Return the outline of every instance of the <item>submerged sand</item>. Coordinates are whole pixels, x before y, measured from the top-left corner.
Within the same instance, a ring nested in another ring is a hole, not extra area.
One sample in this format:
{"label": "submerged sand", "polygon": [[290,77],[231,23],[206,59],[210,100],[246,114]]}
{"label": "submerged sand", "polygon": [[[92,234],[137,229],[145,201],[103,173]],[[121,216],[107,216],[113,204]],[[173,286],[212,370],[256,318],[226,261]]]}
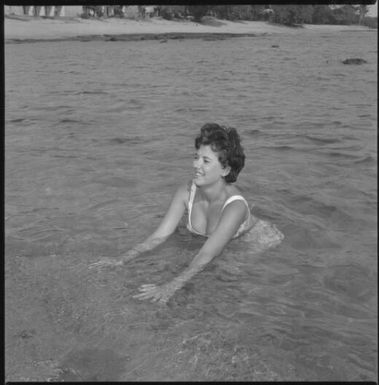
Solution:
{"label": "submerged sand", "polygon": [[137,36],[147,38],[154,38],[153,35],[166,34],[168,37],[182,33],[185,38],[198,34],[253,35],[260,35],[282,33],[298,33],[305,30],[316,32],[333,32],[357,30],[368,30],[367,27],[355,25],[351,26],[329,25],[305,25],[301,28],[294,28],[257,21],[241,21],[235,22],[224,20],[209,19],[200,24],[189,21],[170,21],[159,18],[154,18],[145,20],[115,19],[92,19],[70,18],[53,19],[49,18],[37,18],[24,16],[22,17],[6,17],[4,21],[4,32],[5,42],[16,40],[68,40],[84,36],[114,35]]}

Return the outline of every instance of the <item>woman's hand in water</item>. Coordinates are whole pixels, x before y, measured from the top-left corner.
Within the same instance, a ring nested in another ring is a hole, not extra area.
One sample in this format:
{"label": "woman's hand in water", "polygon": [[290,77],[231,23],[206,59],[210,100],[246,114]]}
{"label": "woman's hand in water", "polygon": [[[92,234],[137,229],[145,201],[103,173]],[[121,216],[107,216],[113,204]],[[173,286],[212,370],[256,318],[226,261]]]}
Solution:
{"label": "woman's hand in water", "polygon": [[89,265],[89,269],[96,268],[107,267],[116,266],[120,266],[124,264],[123,260],[117,259],[115,258],[103,257],[97,262],[93,263]]}
{"label": "woman's hand in water", "polygon": [[121,266],[126,263],[135,258],[139,253],[136,249],[130,249],[126,254],[121,257],[117,258],[102,257],[98,262],[93,263],[89,265],[89,268],[109,267],[114,266]]}
{"label": "woman's hand in water", "polygon": [[177,289],[173,282],[172,282],[159,286],[152,284],[148,284],[142,285],[139,289],[140,293],[132,297],[140,300],[151,299],[152,302],[166,303],[173,295]]}

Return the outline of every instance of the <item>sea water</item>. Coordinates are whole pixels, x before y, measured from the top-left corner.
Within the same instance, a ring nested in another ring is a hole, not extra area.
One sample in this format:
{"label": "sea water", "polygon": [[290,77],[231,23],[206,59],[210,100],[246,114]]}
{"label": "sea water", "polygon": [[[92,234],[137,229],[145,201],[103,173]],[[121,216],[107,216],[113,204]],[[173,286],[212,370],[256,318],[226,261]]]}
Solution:
{"label": "sea water", "polygon": [[[296,34],[232,38],[214,41],[207,39],[126,42],[118,41],[78,41],[5,44],[5,193],[6,373],[8,380],[125,380],[375,380],[377,376],[377,239],[377,147],[377,34],[371,31],[330,33],[302,31]],[[258,253],[253,243],[239,238],[163,306],[133,299],[142,283],[166,283],[185,269],[204,242],[204,238],[187,233],[184,221],[168,242],[119,269],[88,270],[88,265],[103,256],[116,257],[149,235],[159,224],[178,185],[191,179],[195,136],[206,121],[234,126],[239,131],[248,160],[236,183],[253,207],[253,215],[274,224],[286,237],[280,245]],[[341,64],[348,57],[361,57],[368,63],[358,66]]]}

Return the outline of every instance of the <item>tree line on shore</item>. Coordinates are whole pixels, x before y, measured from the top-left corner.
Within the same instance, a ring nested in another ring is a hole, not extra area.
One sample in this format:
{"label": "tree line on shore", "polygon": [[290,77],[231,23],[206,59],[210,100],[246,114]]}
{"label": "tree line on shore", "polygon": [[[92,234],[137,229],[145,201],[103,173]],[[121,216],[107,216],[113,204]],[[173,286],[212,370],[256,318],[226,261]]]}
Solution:
{"label": "tree line on shore", "polygon": [[[199,23],[207,16],[234,21],[240,20],[263,21],[290,26],[297,26],[303,24],[332,24],[347,25],[358,24],[367,26],[373,28],[377,28],[377,17],[367,17],[368,8],[367,5],[356,5],[348,4],[340,6],[333,6],[324,4],[312,5],[305,5],[297,4],[295,5],[210,5],[176,6],[138,6],[137,17],[142,18],[158,16],[168,20],[183,19],[188,19]],[[83,12],[82,17],[125,17],[125,10],[129,6],[87,6],[83,7]]]}

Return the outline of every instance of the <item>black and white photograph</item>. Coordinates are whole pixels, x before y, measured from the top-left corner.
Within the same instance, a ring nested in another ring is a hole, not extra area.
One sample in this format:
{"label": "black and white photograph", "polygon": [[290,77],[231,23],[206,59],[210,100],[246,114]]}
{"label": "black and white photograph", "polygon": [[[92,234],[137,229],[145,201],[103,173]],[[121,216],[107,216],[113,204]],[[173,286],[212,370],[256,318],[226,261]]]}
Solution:
{"label": "black and white photograph", "polygon": [[196,3],[119,5],[94,3],[4,5],[4,287],[5,382],[127,382],[206,381],[245,382],[354,381],[375,383],[378,378],[377,307],[377,1],[363,3],[281,4]]}

